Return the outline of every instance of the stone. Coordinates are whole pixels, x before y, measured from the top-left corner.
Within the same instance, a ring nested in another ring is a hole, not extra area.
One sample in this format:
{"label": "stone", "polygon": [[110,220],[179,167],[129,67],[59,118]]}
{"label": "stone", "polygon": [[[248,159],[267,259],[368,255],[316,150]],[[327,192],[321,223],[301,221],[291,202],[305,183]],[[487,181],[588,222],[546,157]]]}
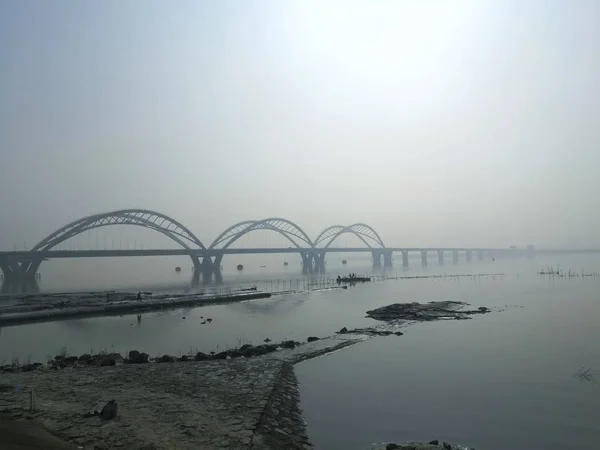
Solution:
{"label": "stone", "polygon": [[215,359],[219,360],[220,359],[225,359],[229,356],[227,351],[222,351],[224,352],[221,352],[214,354],[212,358]]}
{"label": "stone", "polygon": [[64,362],[68,364],[72,364],[78,361],[78,357],[76,356],[69,356],[64,358]]}
{"label": "stone", "polygon": [[129,356],[128,362],[134,364],[148,363],[149,362],[149,358],[148,354],[144,353],[140,353],[140,352],[136,350],[131,350],[133,351],[130,351],[128,356]]}
{"label": "stone", "polygon": [[233,349],[228,351],[227,352],[229,357],[232,358],[238,358],[242,356],[242,352],[238,351],[240,350]]}
{"label": "stone", "polygon": [[447,450],[452,450],[452,446],[449,444],[445,442],[442,443],[444,449]]}
{"label": "stone", "polygon": [[209,356],[202,352],[197,352],[194,359],[196,361],[202,361],[206,360],[210,358]]}
{"label": "stone", "polygon": [[241,353],[245,358],[249,358],[262,355],[267,353],[265,350],[259,347],[249,346],[250,347],[246,347]]}
{"label": "stone", "polygon": [[79,356],[78,360],[82,362],[86,362],[93,358],[92,357],[90,354],[84,354],[80,356]]}
{"label": "stone", "polygon": [[179,358],[179,361],[184,362],[185,362],[189,361],[190,357],[189,359],[188,355],[184,355]]}
{"label": "stone", "polygon": [[239,349],[239,351],[243,352],[244,351],[247,349],[254,347],[250,344],[246,344],[242,345]]}
{"label": "stone", "polygon": [[342,334],[349,332],[347,331],[349,330],[345,327],[344,327],[337,333]]}
{"label": "stone", "polygon": [[434,445],[439,445],[439,441],[436,439],[437,440],[433,440],[429,442],[429,444]]}
{"label": "stone", "polygon": [[171,363],[175,361],[175,358],[169,355],[164,355],[157,359],[158,364],[159,363]]}
{"label": "stone", "polygon": [[296,344],[293,340],[289,340],[281,343],[281,347],[284,348],[291,349],[295,348]]}
{"label": "stone", "polygon": [[403,334],[403,332],[395,332],[394,334],[397,336],[402,336]]}
{"label": "stone", "polygon": [[116,359],[113,357],[109,355],[104,355],[97,359],[97,363],[101,366],[112,366],[116,365]]}
{"label": "stone", "polygon": [[400,446],[394,443],[388,443],[386,446],[386,450],[391,450],[400,449]]}
{"label": "stone", "polygon": [[109,420],[115,418],[117,415],[117,403],[113,400],[111,400],[103,407],[101,412],[100,413],[100,417],[105,420]]}
{"label": "stone", "polygon": [[307,338],[307,342],[312,342],[317,341],[321,338],[317,337],[311,336]]}

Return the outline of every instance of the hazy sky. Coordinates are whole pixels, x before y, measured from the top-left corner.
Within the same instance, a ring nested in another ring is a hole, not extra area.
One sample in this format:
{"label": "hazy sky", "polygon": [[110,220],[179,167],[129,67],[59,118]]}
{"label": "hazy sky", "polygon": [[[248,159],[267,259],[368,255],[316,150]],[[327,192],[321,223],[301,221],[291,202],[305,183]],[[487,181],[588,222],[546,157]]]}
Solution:
{"label": "hazy sky", "polygon": [[324,226],[364,221],[376,228],[389,245],[584,245],[600,246],[600,89],[600,2],[593,0],[505,0],[489,1],[365,0],[145,1],[105,0],[100,2],[7,0],[0,2],[0,250],[27,239],[31,244],[69,221],[98,212],[130,207],[156,210],[174,216],[207,242],[232,222],[275,216],[293,219],[314,237]]}

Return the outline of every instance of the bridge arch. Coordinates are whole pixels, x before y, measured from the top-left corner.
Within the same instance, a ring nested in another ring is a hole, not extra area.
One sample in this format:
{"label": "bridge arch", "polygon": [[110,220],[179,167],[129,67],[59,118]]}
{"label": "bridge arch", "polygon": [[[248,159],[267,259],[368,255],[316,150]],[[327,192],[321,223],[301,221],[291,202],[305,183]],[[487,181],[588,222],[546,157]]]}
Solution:
{"label": "bridge arch", "polygon": [[281,234],[295,246],[299,248],[301,246],[301,242],[306,244],[310,247],[314,247],[312,241],[305,231],[301,229],[298,225],[291,221],[281,218],[269,218],[257,221],[251,220],[241,222],[230,227],[220,234],[211,244],[208,248],[215,249],[220,245],[219,249],[223,250],[228,248],[236,241],[243,236],[253,231],[260,230],[270,230]]}
{"label": "bridge arch", "polygon": [[321,243],[326,242],[323,248],[327,248],[342,235],[348,233],[354,234],[356,236],[369,248],[374,248],[373,243],[377,247],[385,248],[385,245],[379,234],[370,226],[362,223],[356,223],[349,226],[334,225],[327,228],[321,232],[314,242],[315,247],[316,246]]}
{"label": "bridge arch", "polygon": [[69,223],[52,233],[33,247],[31,251],[47,251],[67,240],[86,231],[106,226],[117,225],[135,225],[155,230],[169,238],[186,249],[206,249],[203,243],[186,227],[171,217],[153,211],[140,209],[126,209],[88,216]]}

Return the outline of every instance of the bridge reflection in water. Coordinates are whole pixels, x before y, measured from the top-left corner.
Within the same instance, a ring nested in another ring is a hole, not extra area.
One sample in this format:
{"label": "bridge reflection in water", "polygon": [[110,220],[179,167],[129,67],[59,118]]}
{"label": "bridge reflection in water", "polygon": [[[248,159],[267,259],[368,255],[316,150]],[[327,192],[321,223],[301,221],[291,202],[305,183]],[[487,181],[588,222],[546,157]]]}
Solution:
{"label": "bridge reflection in water", "polygon": [[[28,251],[0,252],[0,269],[4,279],[2,292],[38,292],[39,268],[42,262],[49,259],[136,256],[183,255],[191,258],[193,267],[192,285],[219,283],[223,281],[221,268],[223,257],[227,254],[244,254],[295,253],[300,255],[303,275],[322,274],[326,272],[325,254],[335,252],[367,252],[371,254],[374,270],[392,268],[394,259],[393,253],[402,253],[402,267],[408,267],[409,252],[420,252],[422,266],[428,265],[428,253],[437,252],[439,264],[444,264],[444,253],[452,252],[454,263],[458,263],[459,253],[463,253],[467,262],[471,260],[471,255],[474,251],[480,260],[487,256],[533,256],[533,246],[523,250],[511,249],[386,247],[380,235],[370,226],[363,223],[348,225],[335,225],[325,228],[313,241],[303,229],[293,222],[282,218],[269,218],[261,220],[247,220],[233,225],[225,230],[207,246],[185,226],[171,217],[152,211],[140,209],[128,209],[93,215],[71,222],[52,233]],[[171,250],[98,250],[68,251],[54,250],[58,245],[87,231],[113,225],[131,225],[150,229],[162,234],[177,244],[180,248]],[[286,248],[256,249],[244,249],[230,248],[241,237],[258,230],[272,231],[285,237],[291,245]],[[343,234],[351,234],[357,237],[364,246],[355,248],[336,248],[331,245]]]}

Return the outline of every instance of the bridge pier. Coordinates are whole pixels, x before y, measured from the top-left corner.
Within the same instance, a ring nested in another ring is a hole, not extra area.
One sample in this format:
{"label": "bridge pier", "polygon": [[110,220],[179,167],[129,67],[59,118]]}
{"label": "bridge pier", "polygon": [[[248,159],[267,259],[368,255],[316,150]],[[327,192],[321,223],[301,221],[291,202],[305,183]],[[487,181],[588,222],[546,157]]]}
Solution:
{"label": "bridge pier", "polygon": [[326,272],[325,261],[325,257],[326,253],[324,252],[320,252],[322,253],[317,253],[313,254],[313,258],[314,264],[313,272],[316,274],[323,274]]}
{"label": "bridge pier", "polygon": [[408,251],[402,251],[402,262],[403,268],[408,268],[409,266]]}
{"label": "bridge pier", "polygon": [[2,293],[6,294],[11,293],[35,293],[39,292],[39,287],[37,281],[39,277],[37,270],[43,260],[26,261],[4,260],[0,262],[0,269],[3,276],[2,289]]}
{"label": "bridge pier", "polygon": [[314,271],[313,264],[313,254],[308,252],[303,252],[302,254],[301,252],[302,264],[302,271],[303,275],[312,275]]}
{"label": "bridge pier", "polygon": [[388,269],[393,267],[393,252],[388,250],[383,252],[383,264],[384,270]]}
{"label": "bridge pier", "polygon": [[438,264],[440,265],[444,265],[444,251],[440,250],[437,251],[438,255]]}
{"label": "bridge pier", "polygon": [[422,267],[426,267],[428,264],[427,255],[427,251],[421,251],[421,259]]}
{"label": "bridge pier", "polygon": [[200,274],[202,275],[202,284],[207,285],[212,284],[213,278],[216,283],[222,283],[222,278],[221,265],[223,253],[215,255],[214,260],[212,256],[204,256],[201,262],[194,262],[194,271],[193,282],[199,282]]}
{"label": "bridge pier", "polygon": [[452,252],[453,260],[453,264],[458,264],[458,251],[454,251]]}
{"label": "bridge pier", "polygon": [[466,252],[465,250],[466,260],[469,264],[471,261],[471,251],[467,250]]}
{"label": "bridge pier", "polygon": [[382,268],[382,265],[381,260],[382,252],[380,251],[372,251],[373,268],[374,270],[378,270]]}

